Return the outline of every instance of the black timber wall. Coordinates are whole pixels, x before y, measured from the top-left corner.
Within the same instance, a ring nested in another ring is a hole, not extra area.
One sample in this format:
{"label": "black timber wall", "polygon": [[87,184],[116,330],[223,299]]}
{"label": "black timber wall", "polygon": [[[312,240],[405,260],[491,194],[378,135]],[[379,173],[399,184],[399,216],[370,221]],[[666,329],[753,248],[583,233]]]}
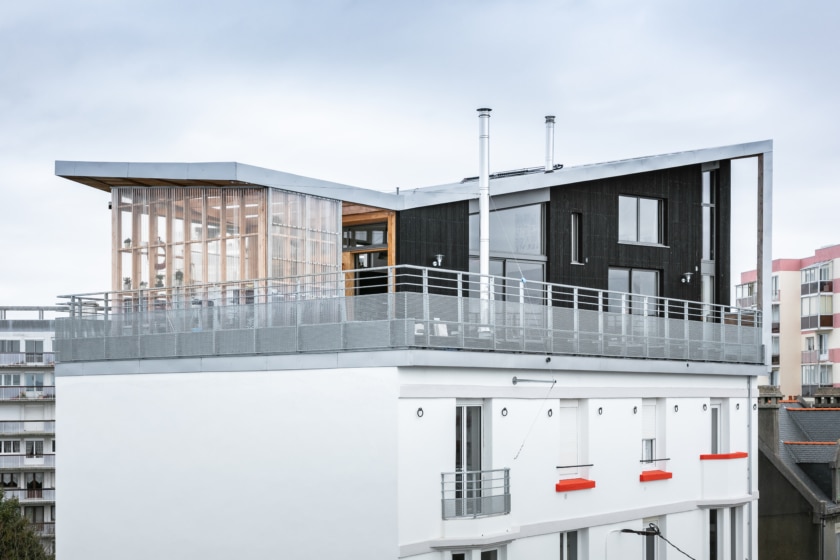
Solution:
{"label": "black timber wall", "polygon": [[[653,269],[660,271],[661,296],[697,301],[701,299],[699,270],[702,252],[702,172],[699,164],[664,170],[623,176],[554,187],[551,191],[547,223],[548,282],[602,289],[608,288],[608,269],[612,267]],[[641,196],[665,200],[664,229],[665,246],[618,243],[618,195]],[[717,273],[715,281],[717,303],[729,303],[730,200],[730,164],[722,160],[718,174],[716,256]],[[570,257],[570,215],[573,211],[582,214],[582,265],[572,264]],[[685,271],[694,273],[690,283],[680,282]]]}
{"label": "black timber wall", "polygon": [[453,203],[417,208],[399,212],[397,216],[396,261],[397,265],[411,265],[431,267],[436,254],[444,254],[443,268],[467,272],[469,264],[469,204],[467,200]]}

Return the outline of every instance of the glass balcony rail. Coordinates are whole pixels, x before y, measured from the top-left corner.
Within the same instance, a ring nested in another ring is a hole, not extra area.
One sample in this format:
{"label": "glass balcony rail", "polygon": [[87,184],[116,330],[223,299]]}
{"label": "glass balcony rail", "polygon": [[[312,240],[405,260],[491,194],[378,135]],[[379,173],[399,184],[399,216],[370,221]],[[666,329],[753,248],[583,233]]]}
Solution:
{"label": "glass balcony rail", "polygon": [[4,435],[13,434],[55,434],[55,420],[23,420],[21,421],[0,421],[0,434]]}
{"label": "glass balcony rail", "polygon": [[55,467],[55,453],[44,453],[39,455],[35,454],[30,455],[24,454],[0,454],[0,469],[19,469],[29,467]]}
{"label": "glass balcony rail", "polygon": [[480,471],[462,471],[445,473],[441,473],[442,513],[442,519],[471,518],[510,514],[510,491],[509,468]]}
{"label": "glass balcony rail", "polygon": [[418,267],[400,266],[356,270],[312,276],[159,289],[66,296],[71,317],[56,320],[56,341],[60,362],[195,356],[273,354],[411,348],[437,348],[748,363],[762,363],[761,315],[758,311],[679,300],[499,277],[483,277],[470,273]]}
{"label": "glass balcony rail", "polygon": [[55,352],[14,352],[12,353],[0,353],[0,366],[44,365],[53,365],[55,362]]}
{"label": "glass balcony rail", "polygon": [[19,400],[34,400],[55,399],[55,386],[0,386],[0,401]]}
{"label": "glass balcony rail", "polygon": [[22,502],[41,501],[46,501],[50,502],[55,500],[55,488],[33,488],[29,489],[13,488],[4,487],[2,488],[4,499],[15,498]]}

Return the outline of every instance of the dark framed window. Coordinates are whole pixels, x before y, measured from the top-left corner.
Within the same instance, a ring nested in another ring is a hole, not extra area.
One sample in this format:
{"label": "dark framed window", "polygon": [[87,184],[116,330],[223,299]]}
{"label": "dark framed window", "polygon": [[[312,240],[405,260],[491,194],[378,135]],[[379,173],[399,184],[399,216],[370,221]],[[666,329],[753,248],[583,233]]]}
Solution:
{"label": "dark framed window", "polygon": [[618,196],[618,206],[619,224],[618,241],[623,242],[653,244],[664,244],[663,210],[664,202],[659,199],[628,196]]}
{"label": "dark framed window", "polygon": [[[660,276],[658,270],[623,268],[610,268],[608,274],[608,288],[609,292],[608,311],[618,313],[627,313],[649,315],[655,315],[657,308],[657,298],[660,292]],[[652,298],[645,298],[645,296],[652,296]]]}
{"label": "dark framed window", "polygon": [[582,253],[582,214],[578,212],[572,212],[570,216],[570,259],[572,264],[582,264],[583,260]]}

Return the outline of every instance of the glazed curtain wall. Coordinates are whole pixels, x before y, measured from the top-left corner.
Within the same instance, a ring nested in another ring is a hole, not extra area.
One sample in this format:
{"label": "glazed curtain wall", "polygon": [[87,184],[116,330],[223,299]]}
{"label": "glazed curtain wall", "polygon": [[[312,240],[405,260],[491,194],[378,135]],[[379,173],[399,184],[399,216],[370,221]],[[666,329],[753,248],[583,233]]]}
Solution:
{"label": "glazed curtain wall", "polygon": [[340,270],[340,201],[263,188],[197,186],[193,187],[121,187],[113,189],[114,251],[114,290],[124,290],[225,282]]}

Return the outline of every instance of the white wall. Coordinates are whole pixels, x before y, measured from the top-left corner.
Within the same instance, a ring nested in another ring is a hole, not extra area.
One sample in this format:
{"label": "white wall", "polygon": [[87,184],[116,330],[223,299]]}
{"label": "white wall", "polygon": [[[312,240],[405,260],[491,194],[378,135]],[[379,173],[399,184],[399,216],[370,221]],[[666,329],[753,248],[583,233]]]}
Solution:
{"label": "white wall", "polygon": [[397,555],[397,393],[395,372],[387,367],[373,370],[335,370],[58,377],[58,427],[62,450],[57,473],[62,522],[58,525],[57,556],[65,558],[142,560],[197,558],[204,560],[239,558],[351,558],[394,559]]}
{"label": "white wall", "polygon": [[[745,470],[756,465],[756,437],[749,441],[748,419],[755,421],[745,377],[686,375],[623,374],[556,372],[557,386],[511,386],[510,372],[474,371],[421,372],[414,370],[401,372],[402,386],[416,396],[425,382],[429,396],[400,398],[400,545],[405,546],[434,541],[437,547],[450,540],[498,538],[499,542],[514,535],[545,531],[556,539],[551,523],[569,528],[601,526],[609,531],[609,516],[621,511],[632,518],[634,511],[673,511],[673,503],[690,510],[673,519],[669,531],[681,534],[685,542],[703,541],[703,512],[693,504],[719,500],[743,500],[750,493]],[[458,398],[469,398],[481,393],[494,396],[484,399],[486,468],[510,468],[511,514],[493,517],[442,521],[440,513],[440,473],[454,470],[455,406]],[[556,467],[567,460],[560,447],[570,440],[560,407],[577,404],[578,461],[595,465],[576,474],[596,481],[595,489],[557,493],[554,484],[565,476]],[[653,465],[641,464],[643,398],[656,398],[657,457],[670,459]],[[701,461],[699,455],[711,453],[711,397],[721,401],[723,452],[749,452],[748,459]],[[640,483],[639,475],[650,467],[673,472],[673,479]],[[514,543],[508,546],[509,557],[520,546],[544,548],[544,554],[554,557],[547,548],[514,536]],[[602,557],[606,534],[599,533],[589,541],[596,557]],[[710,481],[707,471],[715,469],[730,473]],[[520,371],[521,377],[545,377],[544,373]],[[627,541],[630,548],[641,546],[639,536]],[[418,419],[416,409],[423,408],[424,416]],[[626,392],[644,396],[620,396]],[[753,379],[753,396],[758,395]]]}

